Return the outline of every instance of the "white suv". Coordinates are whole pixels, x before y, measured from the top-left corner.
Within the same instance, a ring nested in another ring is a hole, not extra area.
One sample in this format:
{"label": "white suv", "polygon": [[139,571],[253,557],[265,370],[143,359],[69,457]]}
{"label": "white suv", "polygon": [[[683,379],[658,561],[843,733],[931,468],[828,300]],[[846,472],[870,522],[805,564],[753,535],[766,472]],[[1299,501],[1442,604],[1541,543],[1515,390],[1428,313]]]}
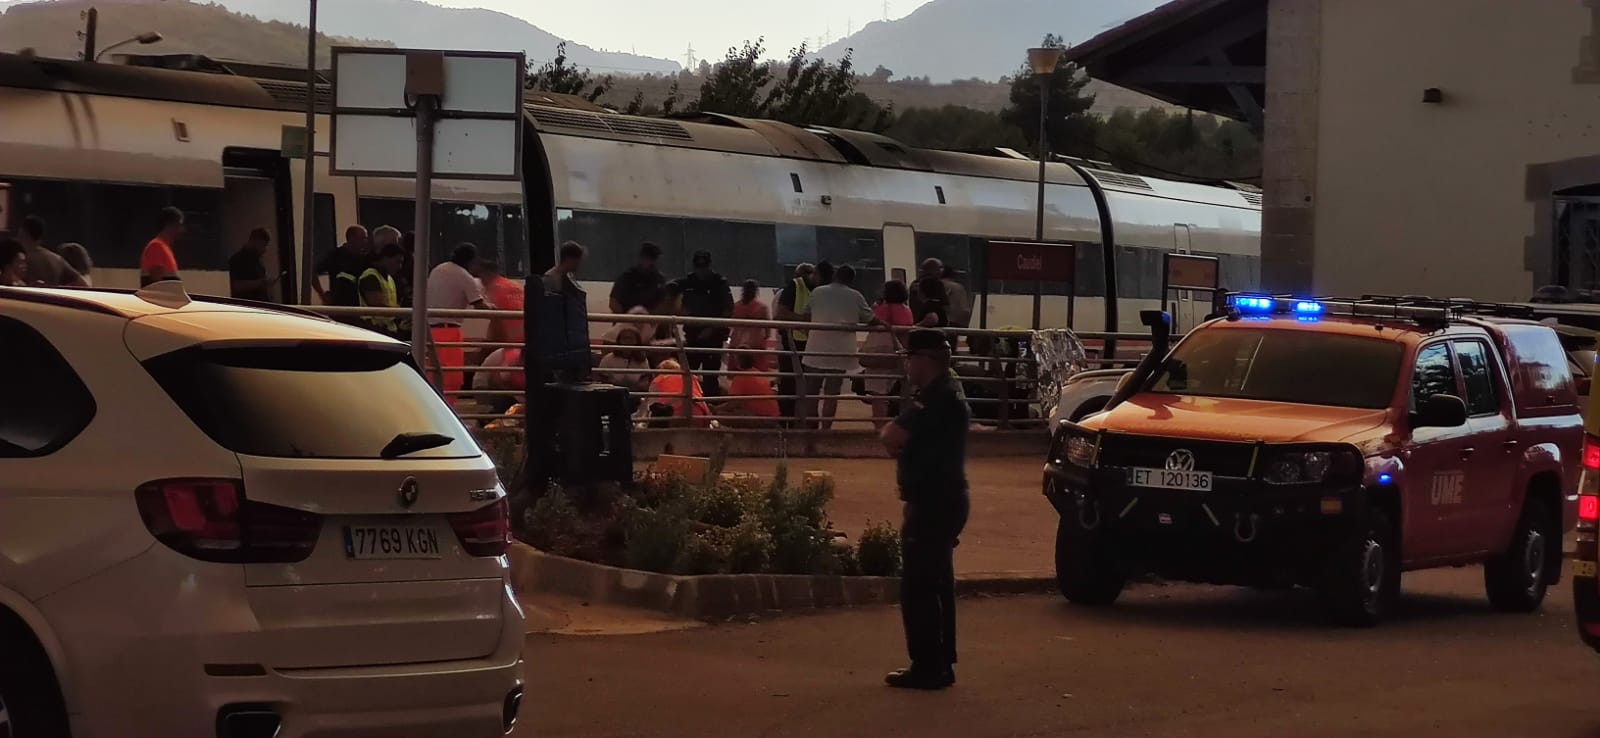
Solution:
{"label": "white suv", "polygon": [[110,737],[491,736],[509,732],[521,700],[522,613],[507,584],[507,502],[491,461],[411,364],[403,344],[339,323],[248,303],[186,296],[174,281],[133,293],[0,287],[0,738]]}

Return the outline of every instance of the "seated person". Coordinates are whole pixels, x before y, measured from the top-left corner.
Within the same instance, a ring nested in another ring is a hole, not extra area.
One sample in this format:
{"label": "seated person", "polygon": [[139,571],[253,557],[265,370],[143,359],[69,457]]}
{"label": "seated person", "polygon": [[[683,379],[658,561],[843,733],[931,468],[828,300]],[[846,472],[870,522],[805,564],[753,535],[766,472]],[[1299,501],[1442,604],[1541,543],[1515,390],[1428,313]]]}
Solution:
{"label": "seated person", "polygon": [[[742,419],[725,421],[729,426],[744,427],[775,427],[781,414],[773,382],[775,377],[768,373],[733,376],[729,384],[728,397],[753,397],[758,399],[727,400],[718,406],[718,416],[738,417]],[[740,372],[762,372],[758,367],[759,356],[738,354],[733,356],[734,367]]]}
{"label": "seated person", "polygon": [[[523,353],[521,349],[504,348],[493,351],[480,366],[491,371],[471,372],[474,378],[473,388],[477,390],[525,392],[526,378],[523,370]],[[511,406],[524,402],[525,394],[520,396],[498,395],[483,397],[484,402],[496,413],[505,413]],[[505,371],[513,368],[517,371]]]}
{"label": "seated person", "polygon": [[[710,425],[711,411],[704,399],[704,394],[699,379],[690,375],[691,386],[689,390],[693,408],[685,408],[685,392],[683,367],[675,360],[669,359],[660,363],[657,368],[668,373],[655,375],[649,386],[650,393],[663,395],[649,398],[646,405],[650,418],[687,418],[693,416],[695,426],[706,427]],[[665,427],[671,423],[652,421],[652,427]]]}
{"label": "seated person", "polygon": [[[646,353],[639,348],[642,344],[642,333],[638,325],[631,324],[619,324],[606,338],[606,352],[599,362],[596,374],[597,381],[607,382],[625,388],[631,393],[648,392],[651,382],[650,366]],[[630,398],[629,411],[637,410],[637,398]]]}

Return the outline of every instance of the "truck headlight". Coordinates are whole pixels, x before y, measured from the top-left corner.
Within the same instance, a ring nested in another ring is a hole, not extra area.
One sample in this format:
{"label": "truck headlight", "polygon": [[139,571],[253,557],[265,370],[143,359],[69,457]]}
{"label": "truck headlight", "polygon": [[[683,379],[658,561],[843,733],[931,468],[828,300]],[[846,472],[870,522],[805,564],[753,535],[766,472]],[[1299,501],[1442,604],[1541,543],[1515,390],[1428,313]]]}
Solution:
{"label": "truck headlight", "polygon": [[1353,449],[1319,449],[1315,450],[1291,449],[1272,453],[1266,457],[1262,475],[1263,482],[1277,485],[1312,484],[1330,481],[1359,481],[1361,469],[1361,456]]}
{"label": "truck headlight", "polygon": [[1064,456],[1067,462],[1075,466],[1086,468],[1092,466],[1094,459],[1095,445],[1093,437],[1075,435],[1069,435],[1066,442]]}

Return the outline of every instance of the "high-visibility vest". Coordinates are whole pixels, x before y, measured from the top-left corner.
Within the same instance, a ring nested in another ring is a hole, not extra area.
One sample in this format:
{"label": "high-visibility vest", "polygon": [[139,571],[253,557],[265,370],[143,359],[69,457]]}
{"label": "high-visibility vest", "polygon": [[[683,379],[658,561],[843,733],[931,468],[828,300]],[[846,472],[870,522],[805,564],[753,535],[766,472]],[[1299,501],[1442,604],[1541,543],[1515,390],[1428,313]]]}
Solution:
{"label": "high-visibility vest", "polygon": [[[398,292],[395,281],[392,276],[384,274],[375,268],[369,268],[360,275],[357,292],[362,306],[369,306],[364,292],[359,289],[360,281],[370,276],[376,278],[380,284],[386,297],[387,307],[398,307]],[[397,319],[390,317],[368,317],[364,319],[376,328],[393,334],[397,328]]]}
{"label": "high-visibility vest", "polygon": [[[811,290],[809,286],[803,278],[794,278],[792,287],[795,291],[793,313],[802,314],[806,312],[809,306],[809,301]],[[807,341],[809,337],[809,331],[795,330],[792,334],[794,341]]]}

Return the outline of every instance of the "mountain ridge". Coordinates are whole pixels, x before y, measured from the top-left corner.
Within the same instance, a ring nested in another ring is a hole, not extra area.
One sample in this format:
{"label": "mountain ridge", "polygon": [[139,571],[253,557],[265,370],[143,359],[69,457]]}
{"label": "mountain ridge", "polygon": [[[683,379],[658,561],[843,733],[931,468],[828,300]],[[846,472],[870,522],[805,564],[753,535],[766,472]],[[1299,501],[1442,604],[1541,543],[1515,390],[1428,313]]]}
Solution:
{"label": "mountain ridge", "polygon": [[835,61],[851,50],[854,64],[865,75],[881,66],[893,71],[896,77],[926,77],[935,82],[974,78],[995,80],[1015,73],[1024,63],[1026,48],[1039,45],[1046,33],[1053,33],[1073,45],[1162,4],[1166,0],[932,0],[900,19],[871,22],[854,34],[818,49],[817,55]]}

